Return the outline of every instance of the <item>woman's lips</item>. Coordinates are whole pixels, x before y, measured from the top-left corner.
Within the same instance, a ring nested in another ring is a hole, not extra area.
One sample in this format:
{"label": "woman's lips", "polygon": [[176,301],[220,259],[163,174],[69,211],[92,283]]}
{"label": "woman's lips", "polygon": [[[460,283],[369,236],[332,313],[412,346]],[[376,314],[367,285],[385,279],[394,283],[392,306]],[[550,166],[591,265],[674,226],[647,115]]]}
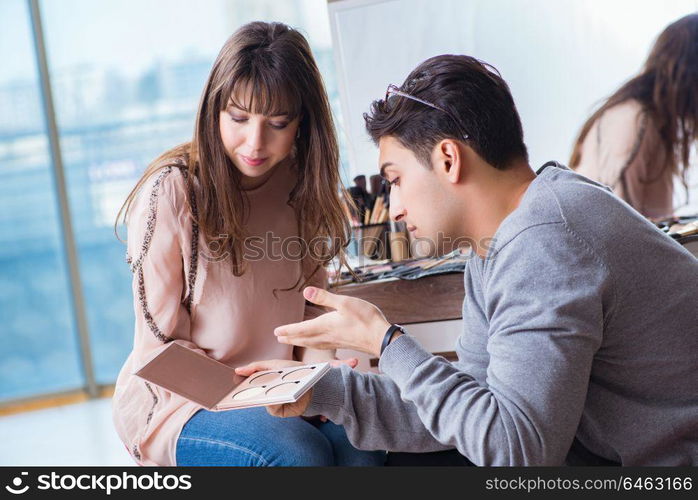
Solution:
{"label": "woman's lips", "polygon": [[414,232],[417,228],[415,226],[409,225],[408,224],[407,229],[410,232]]}
{"label": "woman's lips", "polygon": [[260,157],[256,158],[248,157],[243,155],[239,155],[242,160],[247,164],[251,166],[259,166],[263,164],[267,159],[268,158],[264,158]]}

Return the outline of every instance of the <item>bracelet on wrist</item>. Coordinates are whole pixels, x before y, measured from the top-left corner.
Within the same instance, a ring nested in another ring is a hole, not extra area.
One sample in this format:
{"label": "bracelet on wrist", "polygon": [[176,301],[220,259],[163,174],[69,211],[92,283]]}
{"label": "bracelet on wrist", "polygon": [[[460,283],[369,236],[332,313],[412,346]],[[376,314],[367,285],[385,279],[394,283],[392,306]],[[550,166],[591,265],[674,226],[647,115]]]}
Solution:
{"label": "bracelet on wrist", "polygon": [[406,333],[404,329],[401,325],[395,324],[391,324],[384,336],[381,346],[380,351],[380,355],[382,355],[385,349],[390,342],[395,332],[398,331],[404,334]]}

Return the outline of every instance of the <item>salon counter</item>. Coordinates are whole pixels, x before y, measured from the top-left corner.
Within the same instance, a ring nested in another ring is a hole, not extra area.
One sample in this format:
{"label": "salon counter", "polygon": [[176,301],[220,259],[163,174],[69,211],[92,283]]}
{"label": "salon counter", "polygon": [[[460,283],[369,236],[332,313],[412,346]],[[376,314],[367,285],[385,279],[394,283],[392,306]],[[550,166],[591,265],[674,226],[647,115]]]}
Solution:
{"label": "salon counter", "polygon": [[462,318],[462,307],[464,296],[463,273],[452,273],[430,276],[414,280],[392,279],[350,284],[339,286],[332,289],[333,293],[361,298],[376,305],[380,308],[390,323],[409,324],[451,320]]}
{"label": "salon counter", "polygon": [[[410,326],[406,329],[427,349],[450,360],[457,359],[454,350],[455,343],[462,330],[462,305],[464,296],[463,273],[452,273],[429,276],[413,280],[390,279],[338,286],[331,289],[333,293],[361,298],[378,306],[390,322]],[[340,358],[353,356],[359,358],[359,371],[377,371],[378,360],[358,352],[345,350],[337,353]]]}

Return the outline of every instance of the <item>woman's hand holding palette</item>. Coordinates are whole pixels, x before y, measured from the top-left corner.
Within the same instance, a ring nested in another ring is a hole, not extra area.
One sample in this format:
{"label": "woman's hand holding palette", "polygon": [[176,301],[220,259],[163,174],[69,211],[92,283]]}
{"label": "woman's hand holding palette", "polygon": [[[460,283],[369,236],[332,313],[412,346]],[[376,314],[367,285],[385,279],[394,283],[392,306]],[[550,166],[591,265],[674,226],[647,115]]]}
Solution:
{"label": "woman's hand holding palette", "polygon": [[257,372],[246,378],[236,374],[232,368],[175,342],[170,343],[152,359],[137,371],[136,375],[174,393],[178,394],[212,411],[291,403],[296,401],[322,377],[330,368],[328,363],[290,366],[285,368]]}

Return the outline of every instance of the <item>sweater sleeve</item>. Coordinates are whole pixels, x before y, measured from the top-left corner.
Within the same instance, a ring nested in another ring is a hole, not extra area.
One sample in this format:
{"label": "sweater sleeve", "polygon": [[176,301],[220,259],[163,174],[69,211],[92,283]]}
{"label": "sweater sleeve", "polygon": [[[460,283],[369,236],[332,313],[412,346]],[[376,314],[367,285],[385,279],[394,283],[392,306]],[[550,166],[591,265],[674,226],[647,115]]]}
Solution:
{"label": "sweater sleeve", "polygon": [[603,329],[603,302],[610,292],[609,273],[588,245],[561,222],[531,227],[520,233],[489,260],[485,277],[485,307],[489,322],[487,349],[489,356],[486,384],[480,384],[473,377],[442,358],[428,355],[412,339],[400,337],[387,348],[381,361],[381,369],[396,382],[404,399],[414,404],[427,429],[439,442],[453,446],[477,465],[562,465],[569,450],[580,421],[587,391],[593,356],[600,345]]}
{"label": "sweater sleeve", "polygon": [[182,245],[191,238],[191,220],[188,228],[180,226],[183,220],[189,220],[174,208],[174,201],[179,195],[178,183],[182,183],[181,174],[169,167],[153,175],[154,179],[146,184],[146,188],[136,199],[128,218],[127,259],[133,273],[132,287],[134,299],[135,320],[134,361],[138,364],[144,363],[169,342],[174,341],[199,352],[205,353],[190,341],[190,318],[184,295],[186,288],[184,280],[187,268],[184,263]]}
{"label": "sweater sleeve", "polygon": [[[321,414],[337,424],[344,426],[348,438],[355,447],[365,450],[380,450],[410,452],[430,452],[450,449],[454,447],[439,443],[424,426],[414,404],[401,398],[400,389],[388,376],[369,373],[361,373],[342,365],[329,371],[312,389],[311,403],[303,415],[310,416]],[[386,350],[399,341],[397,338]]]}

